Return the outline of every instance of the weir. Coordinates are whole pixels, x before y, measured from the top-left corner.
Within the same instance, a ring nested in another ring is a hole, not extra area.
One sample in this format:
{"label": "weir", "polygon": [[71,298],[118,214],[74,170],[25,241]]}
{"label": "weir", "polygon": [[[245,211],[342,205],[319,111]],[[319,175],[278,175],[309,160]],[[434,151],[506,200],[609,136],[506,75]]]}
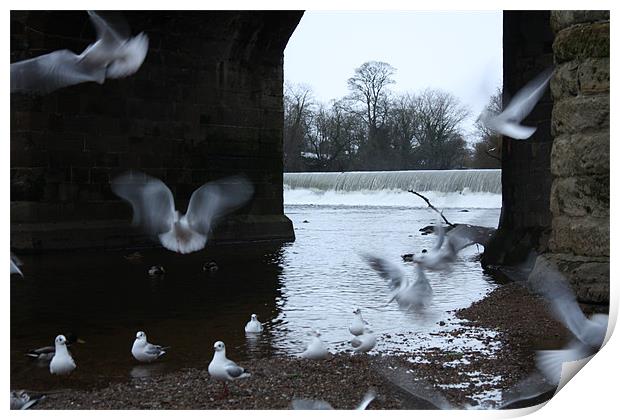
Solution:
{"label": "weir", "polygon": [[285,173],[283,179],[285,187],[292,189],[307,189],[325,191],[353,192],[358,191],[401,190],[447,192],[475,192],[501,194],[502,190],[501,181],[501,169],[472,169],[470,170],[440,170],[398,171],[339,172],[293,173]]}

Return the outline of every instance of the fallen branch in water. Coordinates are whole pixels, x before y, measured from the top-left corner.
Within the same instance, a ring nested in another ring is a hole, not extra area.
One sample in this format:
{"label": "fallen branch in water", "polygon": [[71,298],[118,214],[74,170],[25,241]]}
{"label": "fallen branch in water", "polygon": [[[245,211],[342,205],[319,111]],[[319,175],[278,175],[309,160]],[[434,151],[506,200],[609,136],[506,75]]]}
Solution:
{"label": "fallen branch in water", "polygon": [[447,224],[452,227],[455,227],[455,225],[449,222],[445,216],[444,217],[443,213],[433,206],[429,200],[424,196],[417,192],[412,190],[407,191],[411,193],[418,196],[424,200],[430,208],[439,214],[445,222]]}

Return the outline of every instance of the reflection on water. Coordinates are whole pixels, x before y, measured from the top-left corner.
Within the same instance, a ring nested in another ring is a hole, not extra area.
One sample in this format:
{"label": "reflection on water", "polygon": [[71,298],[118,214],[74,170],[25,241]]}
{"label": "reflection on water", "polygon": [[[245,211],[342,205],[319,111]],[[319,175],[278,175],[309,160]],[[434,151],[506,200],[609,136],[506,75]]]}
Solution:
{"label": "reflection on water", "polygon": [[[61,253],[42,256],[22,256],[25,279],[11,279],[11,387],[38,390],[108,384],[109,380],[156,375],[186,367],[206,368],[213,355],[213,343],[218,340],[226,342],[228,355],[235,360],[279,354],[298,354],[304,349],[310,329],[319,329],[330,351],[348,350],[349,331],[354,309],[359,307],[375,333],[391,336],[402,334],[431,334],[439,328],[438,322],[451,317],[448,311],[467,306],[495,287],[481,271],[479,263],[471,261],[475,248],[463,254],[451,273],[427,273],[435,292],[432,305],[424,311],[403,313],[394,304],[386,306],[388,293],[386,285],[358,255],[362,252],[374,253],[400,263],[400,254],[415,252],[433,245],[434,236],[420,236],[418,228],[436,221],[434,214],[425,209],[364,207],[286,206],[286,213],[294,222],[297,241],[282,246],[242,245],[211,247],[195,254],[178,255],[165,250],[147,250],[127,258],[130,252],[82,253]],[[26,359],[24,351],[51,344],[56,334],[74,332],[87,342],[70,347],[79,368],[68,379],[50,376],[47,366]],[[145,330],[150,342],[172,347],[162,360],[150,365],[141,365],[133,360],[130,350],[137,330]],[[477,209],[467,213],[448,210],[444,212],[450,221],[496,226],[500,209]],[[376,352],[410,350],[421,346],[416,340],[401,341],[384,338],[377,343]],[[261,336],[245,336],[244,327],[253,312],[266,327]],[[146,272],[153,264],[165,267],[165,276],[151,279]],[[204,262],[216,261],[219,269],[215,272],[203,271]],[[407,274],[414,275],[411,266],[401,263]]]}

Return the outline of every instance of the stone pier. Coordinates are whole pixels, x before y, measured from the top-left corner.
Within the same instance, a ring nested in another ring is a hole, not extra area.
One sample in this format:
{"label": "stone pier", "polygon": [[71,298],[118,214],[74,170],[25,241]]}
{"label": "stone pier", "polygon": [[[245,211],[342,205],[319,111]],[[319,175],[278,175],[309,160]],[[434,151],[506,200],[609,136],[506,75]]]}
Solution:
{"label": "stone pier", "polygon": [[[76,248],[106,248],[139,246],[151,243],[138,232],[130,229],[131,208],[110,191],[110,179],[129,169],[138,169],[163,180],[174,192],[179,210],[184,211],[192,191],[207,181],[242,172],[254,182],[256,191],[252,201],[218,226],[212,241],[293,240],[292,222],[283,214],[282,176],[283,82],[283,51],[303,12],[295,11],[135,11],[123,13],[133,34],[145,32],[150,40],[148,55],[139,72],[125,79],[108,80],[103,84],[88,83],[64,88],[44,96],[11,95],[11,247],[21,252]],[[60,49],[69,49],[78,53],[96,39],[86,11],[11,11],[11,61],[23,60]]]}

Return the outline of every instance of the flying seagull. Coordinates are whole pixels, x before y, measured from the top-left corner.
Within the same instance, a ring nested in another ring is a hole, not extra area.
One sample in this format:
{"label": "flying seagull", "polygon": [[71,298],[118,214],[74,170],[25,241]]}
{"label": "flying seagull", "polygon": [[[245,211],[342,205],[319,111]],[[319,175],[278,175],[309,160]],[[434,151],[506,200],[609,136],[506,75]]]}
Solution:
{"label": "flying seagull", "polygon": [[114,27],[95,12],[89,11],[88,14],[97,34],[97,40],[86,48],[82,53],[78,55],[68,50],[59,50],[40,56],[11,64],[11,73],[10,78],[11,92],[34,93],[45,94],[64,87],[86,82],[104,83],[105,79],[114,79],[127,77],[135,73],[141,66],[146,56],[148,48],[148,35],[141,33],[134,37],[122,34],[118,27]]}
{"label": "flying seagull", "polygon": [[157,235],[162,245],[172,251],[185,254],[200,250],[205,247],[210,230],[217,219],[247,203],[252,196],[254,190],[252,185],[245,177],[239,176],[225,178],[205,184],[192,193],[186,214],[181,213],[175,209],[174,199],[171,191],[161,180],[133,170],[114,179],[111,184],[112,191],[117,195],[131,204],[133,209],[133,224],[142,227],[147,233]]}
{"label": "flying seagull", "polygon": [[565,348],[557,350],[546,350],[536,352],[536,363],[539,370],[551,383],[558,384],[560,380],[563,363],[584,359],[596,353],[603,345],[608,326],[609,316],[605,314],[594,314],[588,318],[581,309],[574,293],[565,277],[543,257],[538,257],[530,278],[530,284],[536,292],[542,295],[550,304],[551,311],[557,319],[573,334],[574,338]]}
{"label": "flying seagull", "polygon": [[391,296],[388,302],[396,301],[401,309],[421,308],[429,304],[432,298],[433,290],[425,274],[421,264],[415,264],[416,276],[416,281],[410,281],[401,269],[396,265],[383,258],[366,255],[364,257],[370,266],[383,278],[388,281],[388,285],[391,290]]}
{"label": "flying seagull", "polygon": [[494,131],[515,139],[522,140],[527,139],[533,135],[537,128],[521,125],[522,120],[526,118],[531,112],[544,93],[553,73],[553,67],[544,71],[518,91],[505,109],[500,114],[495,114],[488,110],[484,110],[478,118],[485,126]]}

